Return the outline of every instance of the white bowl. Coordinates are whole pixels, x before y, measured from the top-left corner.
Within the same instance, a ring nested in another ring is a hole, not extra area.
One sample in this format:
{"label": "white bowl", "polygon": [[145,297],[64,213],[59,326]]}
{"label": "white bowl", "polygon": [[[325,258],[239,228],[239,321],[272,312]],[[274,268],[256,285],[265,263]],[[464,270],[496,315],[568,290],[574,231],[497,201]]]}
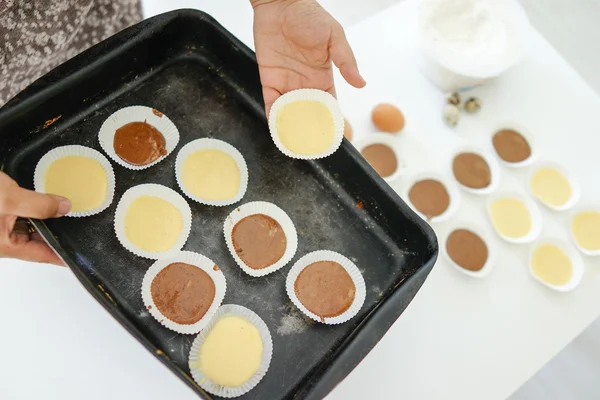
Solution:
{"label": "white bowl", "polygon": [[[575,248],[564,241],[557,238],[549,237],[544,237],[536,242],[531,248],[528,261],[529,266],[529,270],[533,278],[542,284],[557,291],[564,292],[568,292],[573,290],[578,286],[582,279],[585,269],[584,263],[582,258]],[[565,252],[571,261],[573,270],[573,274],[569,282],[564,285],[553,285],[545,281],[536,275],[534,271],[533,272],[532,261],[533,255],[536,249],[543,244],[548,244],[556,246]]]}
{"label": "white bowl", "polygon": [[[442,89],[463,89],[478,85],[487,78],[496,77],[521,60],[531,45],[532,28],[523,6],[518,1],[493,1],[489,2],[479,1],[462,2],[458,7],[455,2],[421,1],[417,13],[412,17],[417,23],[411,36],[415,38],[417,47],[423,55],[430,59],[431,68],[424,71],[429,78]],[[452,23],[471,26],[474,35],[484,36],[473,25],[477,25],[477,20],[483,13],[494,16],[494,23],[502,26],[502,48],[493,45],[501,41],[486,29],[484,33],[491,37],[490,41],[492,48],[481,48],[481,46],[457,46],[463,44],[454,33],[456,28]],[[439,19],[436,15],[457,12],[460,6],[460,17]]]}
{"label": "white bowl", "polygon": [[[488,217],[493,228],[502,239],[510,243],[522,244],[523,243],[530,243],[537,239],[541,233],[543,225],[543,221],[541,212],[536,203],[532,199],[525,195],[517,192],[499,192],[489,196],[486,206]],[[497,230],[493,222],[491,211],[491,205],[497,200],[503,198],[513,198],[522,201],[525,205],[529,212],[531,220],[531,228],[528,234],[522,237],[516,238],[509,237],[502,234]]]}
{"label": "white bowl", "polygon": [[[512,122],[506,122],[497,124],[493,130],[490,137],[490,143],[491,149],[501,162],[505,165],[512,168],[518,168],[528,166],[535,162],[539,156],[534,137],[530,130],[520,124]],[[508,162],[502,159],[498,154],[493,144],[493,138],[496,133],[502,130],[508,130],[506,129],[514,130],[523,136],[530,146],[531,152],[530,156],[525,160],[518,162]]]}
{"label": "white bowl", "polygon": [[575,216],[580,213],[587,212],[595,212],[600,213],[600,206],[596,205],[582,205],[573,211],[570,216],[568,228],[572,239],[577,248],[584,254],[588,256],[600,256],[600,249],[590,250],[581,247],[576,239],[572,229],[572,221]]}
{"label": "white bowl", "polygon": [[[498,164],[494,157],[493,157],[487,152],[474,146],[468,145],[462,145],[455,149],[450,158],[450,171],[452,171],[452,175],[457,185],[466,191],[475,194],[486,195],[494,192],[499,187],[500,179],[500,169]],[[491,175],[491,182],[487,187],[479,189],[468,187],[460,183],[454,174],[453,168],[453,164],[455,157],[463,153],[473,153],[482,157],[489,166]]]}
{"label": "white bowl", "polygon": [[[444,240],[442,246],[442,253],[454,268],[469,276],[477,278],[482,278],[488,275],[494,267],[495,263],[494,252],[491,246],[492,241],[488,234],[479,226],[469,222],[463,221],[453,226],[444,237]],[[447,248],[447,240],[451,233],[459,229],[464,229],[473,232],[483,240],[487,247],[488,251],[488,257],[483,267],[478,271],[471,271],[462,267],[453,260],[448,253]]]}
{"label": "white bowl", "polygon": [[[549,161],[543,161],[535,165],[529,177],[528,184],[528,188],[533,197],[537,199],[541,203],[550,209],[558,211],[563,211],[571,208],[580,200],[581,194],[580,186],[574,176],[567,171],[563,166],[555,162]],[[572,193],[570,199],[564,204],[560,206],[555,206],[547,203],[537,197],[532,188],[532,180],[536,172],[543,168],[551,168],[556,170],[568,180],[572,189]]]}
{"label": "white bowl", "polygon": [[[455,214],[459,208],[460,198],[460,194],[453,182],[445,176],[438,172],[431,171],[414,174],[408,181],[408,185],[406,186],[402,196],[410,207],[424,220],[429,223],[438,223],[447,220]],[[410,200],[409,193],[413,185],[417,182],[426,179],[437,180],[443,184],[447,191],[449,196],[449,205],[445,212],[428,220],[426,216],[419,211]]]}
{"label": "white bowl", "polygon": [[382,133],[378,132],[369,134],[368,136],[353,144],[358,151],[362,153],[363,149],[370,145],[377,144],[382,144],[387,146],[391,148],[396,158],[397,162],[397,167],[394,173],[386,177],[381,177],[387,182],[392,182],[398,179],[402,175],[401,166],[401,160],[399,152],[396,148],[398,145],[397,140],[398,138],[396,134],[386,133]]}

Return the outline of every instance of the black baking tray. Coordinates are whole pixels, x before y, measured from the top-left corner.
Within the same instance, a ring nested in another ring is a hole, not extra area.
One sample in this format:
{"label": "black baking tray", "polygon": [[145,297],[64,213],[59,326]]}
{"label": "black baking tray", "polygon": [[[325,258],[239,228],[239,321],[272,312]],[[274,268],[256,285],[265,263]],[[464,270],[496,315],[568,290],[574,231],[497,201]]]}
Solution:
{"label": "black baking tray", "polygon": [[88,291],[141,343],[203,399],[215,398],[198,387],[190,376],[186,358],[194,336],[177,334],[161,326],[144,308],[139,291],[143,275],[152,262],[132,255],[119,244],[113,232],[113,218],[117,202],[128,187],[143,183],[159,183],[178,190],[173,172],[176,152],[189,141],[201,137],[214,137],[230,143],[242,151],[249,167],[249,188],[242,202],[261,200],[273,202],[283,208],[295,223],[300,240],[295,260],[312,250],[325,249],[341,252],[358,264],[367,285],[367,298],[359,314],[344,325],[330,326],[310,322],[295,309],[285,294],[284,284],[288,266],[264,278],[251,278],[240,271],[227,251],[222,234],[222,222],[235,206],[217,208],[189,201],[193,214],[192,232],[184,249],[203,253],[221,266],[228,284],[225,302],[243,305],[257,312],[270,328],[274,344],[273,358],[267,375],[244,399],[322,398],[353,369],[376,344],[411,301],[433,267],[438,252],[437,241],[431,228],[411,211],[395,192],[379,177],[347,140],[333,156],[317,161],[301,161],[288,158],[277,150],[268,133],[255,54],[205,13],[193,10],[178,10],[146,20],[97,45],[43,76],[0,110],[0,167],[21,185],[32,189],[35,164],[48,150],[61,145],[78,144],[101,150],[97,138],[99,127],[112,112],[129,105],[146,105],[162,111],[178,126],[182,138],[175,152],[157,165],[143,171],[131,171],[113,163],[117,182],[114,202],[106,211],[92,217],[33,220],[34,226],[58,252]]}

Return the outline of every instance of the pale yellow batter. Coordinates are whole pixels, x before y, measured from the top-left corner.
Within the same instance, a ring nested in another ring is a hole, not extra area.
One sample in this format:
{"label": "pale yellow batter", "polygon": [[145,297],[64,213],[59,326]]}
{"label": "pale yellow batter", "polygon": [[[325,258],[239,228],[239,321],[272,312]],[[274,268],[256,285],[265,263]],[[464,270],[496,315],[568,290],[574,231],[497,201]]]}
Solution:
{"label": "pale yellow batter", "polygon": [[570,199],[573,193],[571,185],[565,176],[555,169],[551,168],[541,168],[536,171],[531,180],[531,187],[534,194],[538,199],[547,204],[557,207],[566,204]]}
{"label": "pale yellow batter", "polygon": [[600,250],[600,212],[588,211],[590,212],[583,212],[578,214],[572,219],[571,228],[575,238],[581,248],[588,250]]}
{"label": "pale yellow batter", "polygon": [[207,336],[200,349],[199,356],[199,369],[206,377],[216,384],[231,387],[237,387],[249,380],[257,371],[261,363],[263,352],[263,343],[258,329],[246,319],[238,316],[225,316],[218,321]]}
{"label": "pale yellow batter", "polygon": [[44,178],[44,182],[45,192],[62,196],[68,198],[72,205],[71,212],[80,212],[92,210],[102,205],[107,196],[108,186],[108,182],[105,170],[99,162],[91,158],[80,156],[66,156],[55,161],[47,168]]}
{"label": "pale yellow batter", "polygon": [[240,170],[234,159],[228,154],[223,151],[212,149],[196,151],[189,155],[183,163],[182,172],[182,176],[183,184],[189,192],[203,199],[210,200],[227,200],[232,198],[238,193],[240,186]]}
{"label": "pale yellow batter", "polygon": [[571,279],[573,272],[572,262],[566,253],[561,249],[555,245],[544,243],[537,247],[534,252],[531,260],[533,272],[542,280],[552,285],[561,286],[567,284]]}
{"label": "pale yellow batter", "polygon": [[507,237],[514,238],[520,238],[525,236],[531,231],[532,225],[530,213],[525,204],[520,200],[512,198],[502,198],[493,202],[491,206],[491,217],[494,226],[499,233]]}
{"label": "pale yellow batter", "polygon": [[125,233],[130,242],[139,248],[151,252],[160,252],[169,250],[176,242],[180,236],[183,228],[183,218],[179,210],[171,203],[161,198],[153,196],[142,196],[132,201],[125,215]]}
{"label": "pale yellow batter", "polygon": [[335,132],[335,128],[333,116],[327,107],[323,104],[317,101],[297,101],[288,104],[281,109],[277,115],[276,123],[278,135],[282,143],[286,148],[295,153],[305,155],[311,155],[320,153],[326,151],[333,143]]}

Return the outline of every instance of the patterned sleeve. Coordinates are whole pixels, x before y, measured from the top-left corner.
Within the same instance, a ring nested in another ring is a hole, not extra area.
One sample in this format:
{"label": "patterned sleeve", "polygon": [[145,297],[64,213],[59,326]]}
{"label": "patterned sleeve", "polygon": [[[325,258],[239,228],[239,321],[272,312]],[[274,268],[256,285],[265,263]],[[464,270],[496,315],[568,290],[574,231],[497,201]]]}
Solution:
{"label": "patterned sleeve", "polygon": [[0,0],[0,107],[32,82],[58,65],[100,41],[141,20],[141,8],[138,0]]}

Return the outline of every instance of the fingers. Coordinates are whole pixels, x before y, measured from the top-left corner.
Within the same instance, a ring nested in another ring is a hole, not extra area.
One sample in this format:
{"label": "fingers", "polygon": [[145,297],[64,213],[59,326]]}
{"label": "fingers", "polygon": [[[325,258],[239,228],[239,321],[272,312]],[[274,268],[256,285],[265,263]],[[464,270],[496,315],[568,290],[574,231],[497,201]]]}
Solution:
{"label": "fingers", "polygon": [[43,262],[60,266],[65,266],[65,265],[61,258],[47,245],[42,236],[39,233],[35,232],[30,235],[30,243],[38,243],[49,250],[48,256],[47,261],[38,261]]}
{"label": "fingers", "polygon": [[345,80],[351,85],[357,88],[361,88],[365,86],[366,82],[359,72],[357,62],[353,52],[348,42],[343,29],[341,25],[337,24],[333,30],[330,45],[330,56],[334,64],[337,66]]}
{"label": "fingers", "polygon": [[337,98],[337,94],[335,86],[332,86],[331,88],[326,91],[331,94],[334,98]]}
{"label": "fingers", "polygon": [[43,194],[24,189],[15,184],[8,187],[0,194],[0,214],[7,215],[15,215],[21,217],[43,219],[62,216],[68,213],[71,208],[71,204],[69,200],[60,196],[48,194]]}
{"label": "fingers", "polygon": [[52,264],[60,266],[64,266],[63,262],[45,242],[36,240],[29,240],[28,242],[15,246],[6,245],[1,249],[0,253],[4,256],[11,258],[14,258],[26,261]]}
{"label": "fingers", "polygon": [[62,261],[44,241],[44,239],[37,233],[29,234],[29,226],[25,220],[16,220],[16,217],[5,217],[0,217],[0,257],[16,258],[26,261],[55,264],[56,265],[64,265]]}
{"label": "fingers", "polygon": [[264,87],[263,85],[263,97],[265,104],[265,110],[267,118],[268,119],[271,108],[274,102],[282,95],[280,92],[273,88],[269,87]]}

